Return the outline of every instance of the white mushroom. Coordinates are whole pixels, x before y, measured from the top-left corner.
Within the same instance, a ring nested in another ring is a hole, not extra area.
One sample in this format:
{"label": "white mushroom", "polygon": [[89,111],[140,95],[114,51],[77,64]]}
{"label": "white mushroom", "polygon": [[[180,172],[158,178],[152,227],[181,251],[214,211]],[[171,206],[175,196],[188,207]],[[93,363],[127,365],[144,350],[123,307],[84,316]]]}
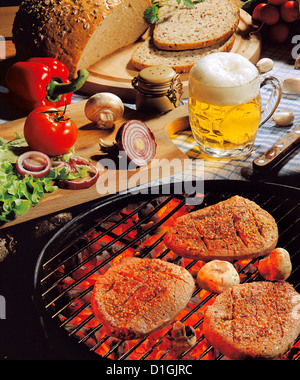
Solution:
{"label": "white mushroom", "polygon": [[213,293],[221,293],[228,288],[240,283],[240,279],[238,274],[235,268],[230,262],[218,260],[213,260],[206,263],[199,271],[197,275],[197,281],[200,287]]}
{"label": "white mushroom", "polygon": [[266,257],[259,261],[258,270],[261,276],[267,280],[274,281],[283,281],[287,279],[290,275],[292,270],[292,266],[289,253],[285,249],[281,248],[276,248]]}
{"label": "white mushroom", "polygon": [[183,322],[177,321],[173,324],[173,327],[168,336],[168,338],[171,344],[171,348],[177,351],[183,351],[193,346],[196,342],[196,334],[195,329],[191,326],[187,326],[182,323]]}
{"label": "white mushroom", "polygon": [[121,99],[117,95],[106,92],[98,93],[89,98],[85,106],[85,114],[88,119],[96,123],[99,128],[104,129],[112,128],[115,121],[121,118],[124,112],[124,105]]}

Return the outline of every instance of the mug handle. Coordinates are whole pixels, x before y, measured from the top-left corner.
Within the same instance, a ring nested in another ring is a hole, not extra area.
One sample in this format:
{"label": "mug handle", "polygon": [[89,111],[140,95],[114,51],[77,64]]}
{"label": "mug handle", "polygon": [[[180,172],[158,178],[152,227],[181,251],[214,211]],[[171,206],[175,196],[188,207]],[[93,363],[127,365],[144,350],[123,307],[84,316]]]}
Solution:
{"label": "mug handle", "polygon": [[272,76],[264,76],[260,84],[260,88],[261,88],[267,85],[271,85],[273,89],[271,94],[268,100],[266,105],[264,107],[261,112],[261,116],[262,118],[259,127],[263,125],[267,120],[269,120],[277,108],[280,102],[282,95],[282,85],[280,81],[276,77]]}

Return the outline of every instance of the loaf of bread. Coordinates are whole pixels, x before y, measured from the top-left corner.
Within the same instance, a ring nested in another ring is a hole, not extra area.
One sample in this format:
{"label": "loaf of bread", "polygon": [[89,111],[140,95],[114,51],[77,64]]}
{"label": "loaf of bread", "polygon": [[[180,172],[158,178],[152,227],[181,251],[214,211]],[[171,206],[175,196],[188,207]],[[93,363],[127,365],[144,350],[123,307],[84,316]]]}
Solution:
{"label": "loaf of bread", "polygon": [[192,66],[202,57],[213,52],[220,52],[218,51],[226,52],[231,50],[235,40],[235,34],[224,42],[216,44],[212,46],[204,48],[181,51],[169,51],[161,50],[154,46],[154,45],[150,37],[134,50],[130,62],[133,67],[139,70],[156,65],[161,65],[171,67],[178,73],[185,73],[189,72]]}
{"label": "loaf of bread", "polygon": [[13,28],[13,40],[18,58],[25,59],[35,56],[45,56],[57,58],[69,67],[71,77],[76,76],[77,69],[86,68],[113,52],[136,41],[146,30],[149,26],[144,17],[144,12],[151,4],[150,0],[28,0],[24,0],[21,5],[15,17]]}
{"label": "loaf of bread", "polygon": [[240,14],[240,9],[234,0],[206,0],[202,2],[194,2],[194,8],[187,8],[182,2],[178,5],[176,0],[168,0],[159,10],[159,20],[155,25],[153,33],[153,42],[156,47],[163,50],[185,50],[196,49],[211,46],[225,41],[234,33],[238,25]]}

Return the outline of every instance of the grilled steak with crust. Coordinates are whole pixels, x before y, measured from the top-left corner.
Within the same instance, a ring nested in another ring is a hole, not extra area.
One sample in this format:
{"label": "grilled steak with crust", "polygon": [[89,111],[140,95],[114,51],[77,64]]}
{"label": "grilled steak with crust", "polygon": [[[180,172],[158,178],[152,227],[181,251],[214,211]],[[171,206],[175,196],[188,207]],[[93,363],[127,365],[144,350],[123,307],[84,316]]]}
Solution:
{"label": "grilled steak with crust", "polygon": [[131,257],[125,259],[113,266],[103,275],[99,277],[94,286],[91,303],[95,316],[106,328],[108,335],[127,340],[134,339],[153,333],[173,321],[180,311],[184,309],[190,299],[193,292],[195,283],[190,273],[183,267],[157,259],[144,259]]}
{"label": "grilled steak with crust", "polygon": [[292,285],[286,282],[254,282],[234,286],[217,296],[213,304],[207,308],[204,318],[203,327],[204,336],[209,342],[213,346],[226,356],[234,360],[256,359],[265,360],[275,360],[283,356],[292,346],[300,331],[300,294],[296,292]]}
{"label": "grilled steak with crust", "polygon": [[277,225],[273,217],[254,202],[240,196],[234,196],[229,199],[180,217],[176,220],[175,224],[166,234],[164,238],[165,245],[175,253],[186,258],[207,261],[216,259],[229,261],[253,258],[266,255],[272,251],[276,246],[278,239],[278,230]]}

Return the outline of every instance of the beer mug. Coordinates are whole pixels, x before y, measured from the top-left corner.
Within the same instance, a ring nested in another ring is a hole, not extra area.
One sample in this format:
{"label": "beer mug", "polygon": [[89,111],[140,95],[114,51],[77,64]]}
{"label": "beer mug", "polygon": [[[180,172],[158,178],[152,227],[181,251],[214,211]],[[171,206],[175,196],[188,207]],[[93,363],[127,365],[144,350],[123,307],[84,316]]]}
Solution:
{"label": "beer mug", "polygon": [[[267,76],[261,81],[257,68],[248,60],[239,54],[228,52],[217,52],[206,56],[198,60],[191,70],[189,76],[189,119],[192,132],[195,139],[199,146],[204,158],[219,159],[227,159],[243,157],[251,152],[257,135],[258,128],[270,118],[279,104],[282,94],[281,82],[275,77]],[[260,88],[267,85],[271,85],[273,90],[265,107],[262,107]]]}

